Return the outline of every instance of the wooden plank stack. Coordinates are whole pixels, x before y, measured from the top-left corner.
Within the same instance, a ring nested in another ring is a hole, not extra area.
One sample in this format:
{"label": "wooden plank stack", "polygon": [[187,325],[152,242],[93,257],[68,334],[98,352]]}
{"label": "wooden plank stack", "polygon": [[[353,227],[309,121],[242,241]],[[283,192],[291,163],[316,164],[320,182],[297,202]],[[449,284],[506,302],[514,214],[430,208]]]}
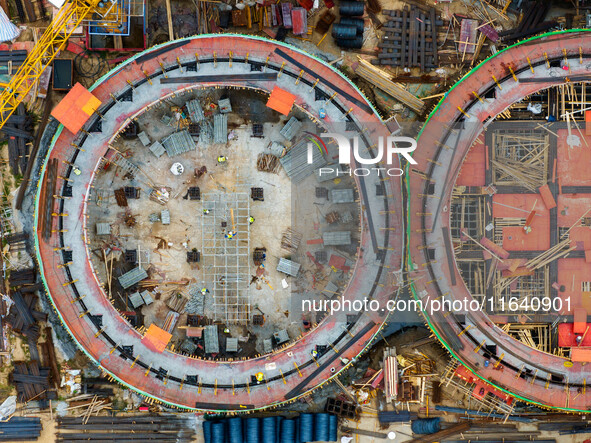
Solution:
{"label": "wooden plank stack", "polygon": [[412,5],[410,10],[406,7],[402,10],[385,10],[384,14],[390,17],[381,29],[385,32],[382,42],[377,46],[381,49],[377,59],[373,59],[372,63],[378,65],[384,65],[399,66],[404,68],[419,67],[424,71],[429,68],[436,68],[438,64],[437,41],[437,26],[442,25],[442,21],[436,17],[436,10],[432,8],[427,12]]}
{"label": "wooden plank stack", "polygon": [[356,74],[377,87],[416,112],[421,113],[424,107],[424,102],[402,87],[391,81],[391,76],[386,72],[371,65],[370,63],[363,59],[359,58],[359,64],[355,70]]}
{"label": "wooden plank stack", "polygon": [[32,125],[32,121],[30,117],[26,115],[24,106],[21,104],[7,122],[1,130],[7,135],[8,141],[9,164],[14,175],[23,174],[26,170],[29,157],[29,142],[35,138],[31,135]]}
{"label": "wooden plank stack", "polygon": [[507,44],[537,33],[547,30],[557,25],[557,22],[553,20],[544,21],[550,7],[550,2],[542,1],[532,1],[523,7],[523,14],[522,19],[517,27],[500,33],[499,34]]}

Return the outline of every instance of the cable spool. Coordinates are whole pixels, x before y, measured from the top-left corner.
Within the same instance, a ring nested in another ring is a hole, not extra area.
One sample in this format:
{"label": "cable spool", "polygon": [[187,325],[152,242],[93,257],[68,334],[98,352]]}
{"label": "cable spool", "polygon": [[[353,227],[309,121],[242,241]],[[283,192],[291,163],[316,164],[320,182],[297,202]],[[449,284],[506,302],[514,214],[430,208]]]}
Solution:
{"label": "cable spool", "polygon": [[259,443],[260,425],[260,418],[255,418],[251,417],[246,419],[244,425],[244,435],[246,443]]}
{"label": "cable spool", "polygon": [[364,12],[364,2],[360,1],[341,1],[339,8],[339,13],[341,17],[347,16],[345,17],[363,16]]}
{"label": "cable spool", "polygon": [[285,418],[282,416],[276,416],[276,442],[279,443],[281,439],[281,425]]}
{"label": "cable spool", "polygon": [[325,442],[329,441],[329,419],[330,415],[326,413],[319,413],[315,414],[314,421],[314,441]]}
{"label": "cable spool", "polygon": [[299,420],[299,443],[306,443],[314,441],[314,414],[305,413],[300,415]]}
{"label": "cable spool", "polygon": [[341,23],[337,24],[333,24],[332,29],[332,37],[338,40],[343,39],[349,40],[354,39],[357,35],[357,27],[354,25],[344,24]]}
{"label": "cable spool", "polygon": [[229,443],[244,443],[243,434],[242,419],[239,417],[235,417],[227,420],[228,430],[228,435]]}
{"label": "cable spool", "polygon": [[426,418],[414,420],[411,423],[411,428],[413,433],[418,434],[432,434],[440,431],[440,416],[435,418]]}
{"label": "cable spool", "polygon": [[211,443],[211,430],[212,422],[208,421],[204,421],[203,424],[204,443]]}
{"label": "cable spool", "polygon": [[363,45],[363,38],[362,36],[358,36],[353,39],[339,39],[335,40],[336,43],[339,47],[344,48],[357,49],[361,49]]}
{"label": "cable spool", "polygon": [[[364,31],[364,20],[360,18],[348,17],[344,17],[340,20],[339,24],[344,25],[351,25],[356,26],[357,30],[357,35],[358,35],[362,36]],[[333,24],[333,30],[334,28],[335,24],[334,26]]]}
{"label": "cable spool", "polygon": [[279,443],[296,443],[296,421],[291,419],[284,419],[281,424],[281,435]]}
{"label": "cable spool", "polygon": [[336,415],[330,415],[329,418],[329,441],[332,442],[336,442],[338,437],[338,419]]}
{"label": "cable spool", "polygon": [[262,434],[261,443],[276,443],[277,432],[276,425],[276,419],[275,415],[270,417],[264,417],[262,420]]}
{"label": "cable spool", "polygon": [[211,429],[211,443],[225,443],[225,424],[222,422],[217,422],[212,424]]}

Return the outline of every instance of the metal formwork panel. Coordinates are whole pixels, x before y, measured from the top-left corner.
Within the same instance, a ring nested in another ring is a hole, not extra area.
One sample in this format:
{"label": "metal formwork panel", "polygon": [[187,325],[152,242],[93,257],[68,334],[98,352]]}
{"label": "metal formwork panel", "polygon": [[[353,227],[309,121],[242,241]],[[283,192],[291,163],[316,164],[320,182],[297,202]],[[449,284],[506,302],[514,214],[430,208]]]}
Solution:
{"label": "metal formwork panel", "polygon": [[355,201],[354,190],[351,188],[347,189],[334,189],[330,191],[330,199],[332,203],[352,203]]}
{"label": "metal formwork panel", "polygon": [[129,295],[128,299],[133,307],[135,309],[139,307],[144,304],[144,301],[139,292],[134,292],[133,294]]}
{"label": "metal formwork panel", "polygon": [[150,144],[149,150],[158,158],[160,158],[166,151],[165,149],[160,142],[154,142],[151,146]]}
{"label": "metal formwork panel", "polygon": [[140,293],[140,294],[143,300],[146,305],[149,305],[154,302],[153,297],[152,297],[150,292],[146,290]]}
{"label": "metal formwork panel", "polygon": [[277,268],[276,267],[277,271],[281,272],[294,277],[298,275],[301,265],[288,259],[280,258]]}
{"label": "metal formwork panel", "polygon": [[303,125],[299,120],[292,116],[290,119],[284,126],[280,131],[280,134],[288,140],[292,140],[300,131]]}
{"label": "metal formwork panel", "polygon": [[335,231],[333,232],[325,232],[323,235],[323,242],[325,246],[329,246],[350,245],[351,243],[351,231]]}
{"label": "metal formwork panel", "polygon": [[205,326],[203,334],[204,336],[204,341],[205,353],[208,354],[219,353],[218,325],[209,325]]}
{"label": "metal formwork panel", "polygon": [[[202,241],[201,260],[204,278],[203,286],[209,290],[213,300],[213,320],[229,323],[247,323],[250,316],[250,300],[249,293],[250,271],[250,244],[249,231],[250,201],[248,193],[237,193],[211,193],[202,195],[202,206],[198,216],[202,217]],[[203,209],[209,210],[208,214],[203,214]]]}
{"label": "metal formwork panel", "polygon": [[96,234],[99,235],[110,235],[111,231],[111,227],[110,223],[96,223]]}
{"label": "metal formwork panel", "polygon": [[148,135],[143,131],[137,135],[143,146],[148,146],[151,142],[151,141]]}
{"label": "metal formwork panel", "polygon": [[147,272],[143,269],[140,266],[129,271],[118,278],[118,280],[122,287],[126,289],[136,284],[142,280],[147,278],[148,276]]}
{"label": "metal formwork panel", "polygon": [[228,337],[226,340],[226,352],[238,352],[238,339],[236,338]]}
{"label": "metal formwork panel", "polygon": [[221,113],[231,113],[232,111],[231,103],[229,98],[225,98],[227,99],[222,99],[218,101],[218,103],[219,109]]}
{"label": "metal formwork panel", "polygon": [[196,99],[189,101],[186,105],[189,117],[193,123],[197,123],[202,121],[205,117],[202,109],[200,101]]}
{"label": "metal formwork panel", "polygon": [[197,149],[195,143],[193,139],[187,130],[181,130],[183,131],[176,132],[163,139],[161,143],[164,147],[167,153],[170,157],[182,154],[189,151]]}
{"label": "metal formwork panel", "polygon": [[227,114],[218,114],[214,116],[214,143],[227,143],[228,139],[227,118]]}
{"label": "metal formwork panel", "polygon": [[286,154],[279,160],[289,178],[296,184],[301,182],[307,177],[315,172],[319,168],[321,168],[328,163],[323,155],[315,146],[312,151],[312,164],[308,163],[308,144],[306,140],[301,140],[288,150]]}

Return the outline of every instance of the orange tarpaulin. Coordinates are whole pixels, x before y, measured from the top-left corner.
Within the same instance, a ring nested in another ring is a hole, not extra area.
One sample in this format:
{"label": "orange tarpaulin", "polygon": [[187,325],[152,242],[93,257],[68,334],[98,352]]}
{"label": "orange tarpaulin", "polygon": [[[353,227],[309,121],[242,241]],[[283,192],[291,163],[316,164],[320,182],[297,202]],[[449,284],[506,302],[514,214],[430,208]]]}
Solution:
{"label": "orange tarpaulin", "polygon": [[71,133],[76,134],[88,120],[101,104],[101,101],[98,99],[79,83],[76,83],[70,91],[58,104],[52,111],[51,115],[67,128]]}
{"label": "orange tarpaulin", "polygon": [[166,347],[171,339],[172,335],[154,324],[151,324],[142,339],[142,342],[157,352],[163,352]]}
{"label": "orange tarpaulin", "polygon": [[589,348],[574,347],[572,348],[571,349],[571,360],[574,362],[591,362],[591,349]]}
{"label": "orange tarpaulin", "polygon": [[276,86],[272,89],[269,99],[267,103],[267,107],[271,108],[284,115],[288,115],[295,101],[296,96]]}

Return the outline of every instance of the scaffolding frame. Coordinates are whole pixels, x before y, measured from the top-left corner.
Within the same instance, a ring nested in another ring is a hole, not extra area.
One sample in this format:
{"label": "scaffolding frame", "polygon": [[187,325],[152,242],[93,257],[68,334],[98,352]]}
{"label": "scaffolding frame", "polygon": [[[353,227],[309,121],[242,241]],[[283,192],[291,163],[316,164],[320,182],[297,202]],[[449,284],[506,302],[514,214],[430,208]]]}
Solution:
{"label": "scaffolding frame", "polygon": [[[202,214],[202,253],[204,287],[211,292],[213,300],[213,320],[226,323],[239,324],[248,323],[250,316],[250,298],[249,294],[250,264],[249,256],[250,246],[249,218],[250,214],[250,201],[248,193],[242,192],[217,193],[206,193],[201,197]],[[231,239],[226,236],[231,231],[237,232]]]}

